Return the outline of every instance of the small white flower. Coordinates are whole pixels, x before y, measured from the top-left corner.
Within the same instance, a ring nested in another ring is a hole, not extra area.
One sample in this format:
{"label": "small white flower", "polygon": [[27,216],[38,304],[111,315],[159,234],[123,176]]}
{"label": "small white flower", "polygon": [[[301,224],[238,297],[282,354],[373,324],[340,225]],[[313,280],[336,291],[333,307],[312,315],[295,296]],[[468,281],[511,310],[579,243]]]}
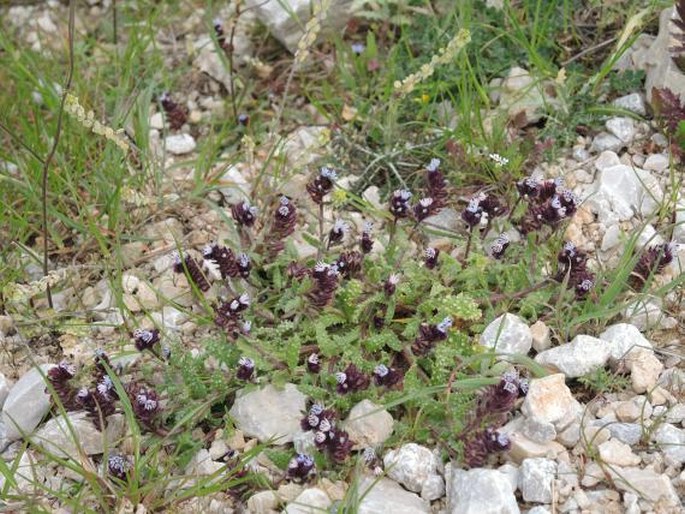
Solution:
{"label": "small white flower", "polygon": [[518,392],[518,388],[517,384],[513,382],[505,381],[505,382],[502,387],[506,391],[513,394],[517,394]]}
{"label": "small white flower", "polygon": [[317,415],[313,414],[309,414],[307,418],[307,423],[312,427],[318,427],[321,421]]}
{"label": "small white flower", "polygon": [[343,234],[348,232],[350,228],[350,225],[345,221],[341,219],[337,219],[334,224],[333,229],[334,232],[339,233],[343,233]]}
{"label": "small white flower", "polygon": [[247,368],[253,368],[254,366],[254,361],[250,358],[243,356],[241,356],[238,362],[239,366]]}
{"label": "small white flower", "polygon": [[215,246],[216,246],[215,243],[211,242],[212,243],[209,243],[203,248],[202,253],[205,258],[212,254]]}
{"label": "small white flower", "polygon": [[240,307],[240,303],[239,301],[234,299],[234,301],[233,299],[229,305],[229,308],[233,311],[235,311],[239,309]]}
{"label": "small white flower", "polygon": [[453,322],[451,318],[450,317],[446,317],[437,325],[437,329],[442,333],[446,333],[448,329],[452,326]]}
{"label": "small white flower", "polygon": [[242,305],[249,306],[250,304],[250,298],[248,294],[246,293],[242,293],[238,299],[238,300]]}
{"label": "small white flower", "polygon": [[426,258],[431,259],[435,258],[436,254],[436,249],[432,247],[429,247],[424,250],[424,254]]}
{"label": "small white flower", "polygon": [[331,181],[335,181],[337,178],[337,174],[334,170],[327,167],[322,167],[320,170],[320,176],[321,176],[330,180]]}
{"label": "small white flower", "polygon": [[312,405],[309,412],[314,415],[318,416],[319,415],[324,411],[324,409],[323,405],[317,403]]}
{"label": "small white flower", "polygon": [[373,447],[367,447],[363,450],[362,455],[362,459],[365,463],[369,464],[373,462],[376,458],[377,457],[376,452]]}
{"label": "small white flower", "polygon": [[317,353],[312,353],[308,358],[308,362],[311,364],[318,364],[320,359]]}
{"label": "small white flower", "polygon": [[363,226],[362,232],[368,234],[370,234],[373,228],[373,223],[369,221],[366,221]]}
{"label": "small white flower", "polygon": [[480,207],[480,200],[476,197],[470,200],[468,205],[466,208],[466,210],[473,213],[477,213],[481,210]]}
{"label": "small white flower", "polygon": [[430,172],[434,172],[434,171],[438,170],[439,167],[441,163],[441,160],[437,158],[433,158],[426,167],[426,170]]}
{"label": "small white flower", "polygon": [[387,366],[383,364],[378,364],[374,369],[374,374],[380,377],[384,377],[389,374],[389,370]]}
{"label": "small white flower", "polygon": [[421,198],[423,199],[419,200],[419,204],[424,208],[428,208],[429,207],[433,204],[434,200],[432,198],[428,197],[426,198]]}
{"label": "small white flower", "polygon": [[318,273],[321,273],[325,271],[328,267],[328,266],[325,262],[321,261],[319,261],[315,264],[314,269],[314,271]]}
{"label": "small white flower", "polygon": [[320,431],[324,432],[328,432],[332,429],[332,425],[330,421],[326,418],[322,418],[324,419],[321,419],[319,424],[318,426]]}
{"label": "small white flower", "polygon": [[393,196],[402,200],[403,201],[407,201],[412,198],[412,194],[410,191],[406,190],[402,189],[404,190],[398,190],[394,191]]}
{"label": "small white flower", "polygon": [[338,384],[343,384],[347,381],[347,377],[346,373],[342,372],[337,372],[335,375],[336,380]]}
{"label": "small white flower", "polygon": [[249,266],[250,262],[250,258],[247,254],[243,253],[240,253],[238,257],[239,266],[243,268],[245,268]]}
{"label": "small white flower", "polygon": [[242,326],[242,330],[244,334],[249,334],[251,330],[252,326],[252,322],[249,320],[245,320],[247,321],[244,321]]}
{"label": "small white flower", "polygon": [[321,444],[325,442],[327,438],[327,437],[326,433],[319,431],[315,433],[315,438],[314,438],[316,443]]}
{"label": "small white flower", "polygon": [[401,276],[399,274],[395,273],[394,273],[390,275],[387,280],[389,284],[393,285],[397,285],[400,281]]}
{"label": "small white flower", "polygon": [[508,164],[510,161],[506,158],[496,153],[491,153],[490,155],[489,153],[489,158],[494,161],[496,167],[502,167]]}

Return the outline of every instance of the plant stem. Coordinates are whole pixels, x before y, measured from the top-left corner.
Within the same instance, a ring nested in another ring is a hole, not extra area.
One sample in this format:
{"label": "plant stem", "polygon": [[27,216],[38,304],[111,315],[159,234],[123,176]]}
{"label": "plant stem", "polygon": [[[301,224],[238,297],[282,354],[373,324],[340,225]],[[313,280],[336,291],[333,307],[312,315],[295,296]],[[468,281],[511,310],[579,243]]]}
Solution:
{"label": "plant stem", "polygon": [[465,263],[466,262],[468,258],[470,251],[472,243],[473,235],[474,230],[472,226],[469,227],[469,232],[467,241],[467,245],[465,251],[463,259]]}
{"label": "plant stem", "polygon": [[[58,112],[56,130],[51,149],[43,164],[42,177],[42,225],[43,247],[43,275],[48,276],[48,215],[47,211],[48,195],[48,185],[49,169],[55,155],[60,140],[64,110],[66,98],[72,84],[74,69],[74,51],[73,47],[74,33],[75,7],[75,0],[70,0],[69,7],[68,36],[68,44],[69,66],[67,79],[63,88],[62,95]],[[50,309],[53,309],[53,302],[50,285],[48,284],[46,290],[48,305]]]}
{"label": "plant stem", "polygon": [[318,220],[319,232],[319,248],[317,252],[317,261],[321,260],[323,256],[325,243],[324,240],[324,204],[322,200],[319,204]]}

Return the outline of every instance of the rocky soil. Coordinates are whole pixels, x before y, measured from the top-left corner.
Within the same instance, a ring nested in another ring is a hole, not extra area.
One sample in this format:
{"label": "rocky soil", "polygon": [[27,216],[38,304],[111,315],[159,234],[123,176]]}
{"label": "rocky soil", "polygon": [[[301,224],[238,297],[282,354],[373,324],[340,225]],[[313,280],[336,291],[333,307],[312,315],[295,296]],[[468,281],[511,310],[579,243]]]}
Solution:
{"label": "rocky soil", "polygon": [[[556,346],[545,322],[530,325],[512,313],[491,321],[479,342],[501,354],[524,353],[549,370],[549,376],[533,380],[515,416],[503,427],[513,446],[495,467],[467,469],[442,461],[437,450],[409,442],[367,457],[377,462],[358,484],[361,514],[399,513],[500,514],[685,512],[685,372],[682,347],[685,310],[664,310],[678,300],[676,290],[666,298],[640,298],[620,314],[622,319],[597,336],[579,335]],[[611,268],[619,260],[631,235],[639,232],[639,247],[666,242],[650,222],[666,194],[680,197],[673,237],[676,258],[657,279],[663,285],[680,275],[685,264],[685,197],[672,189],[672,158],[665,139],[652,124],[626,114],[647,115],[652,86],[667,86],[685,96],[685,79],[667,56],[670,8],[663,13],[658,37],[643,35],[616,66],[647,70],[646,87],[612,101],[627,115],[607,117],[604,132],[578,139],[559,161],[541,163],[534,172],[541,178],[561,177],[583,202],[567,229],[566,238],[593,255],[591,269]],[[229,229],[215,209],[183,205],[184,194],[194,186],[191,160],[206,129],[202,122],[226,108],[220,92],[231,83],[208,38],[199,29],[202,13],[183,22],[196,78],[183,96],[189,120],[175,131],[165,131],[164,113],[152,110],[149,141],[164,171],[164,193],[171,207],[167,216],[157,217],[143,228],[147,243],[131,242],[121,249],[128,267],[121,276],[124,305],[139,318],[136,326],[161,329],[167,339],[202,352],[201,342],[210,329],[198,326],[188,314],[195,302],[185,277],[172,272],[170,254],[179,240],[192,249],[220,239]],[[43,375],[65,358],[76,364],[88,363],[96,349],[105,347],[124,370],[141,357],[133,349],[117,299],[107,278],[79,284],[69,268],[61,270],[55,293],[55,311],[80,312],[89,329],[28,342],[10,314],[0,316],[0,448],[2,460],[15,468],[12,490],[32,494],[36,480],[56,489],[76,478],[55,465],[40,465],[39,447],[66,457],[81,458],[62,416],[48,417],[51,405]],[[303,432],[300,424],[308,399],[293,383],[280,389],[264,383],[239,393],[229,413],[238,429],[230,435],[219,430],[186,467],[180,488],[194,477],[222,472],[227,454],[247,452],[258,443],[292,445],[303,454],[314,447],[310,432]],[[322,478],[306,485],[287,482],[252,495],[243,508],[224,492],[186,502],[184,512],[306,513],[326,508],[343,499],[351,484]],[[38,51],[60,42],[64,7],[55,1],[43,4],[5,8],[2,14],[18,31],[25,44]],[[514,65],[508,75],[491,84],[493,94],[513,119],[522,112],[533,122],[547,99],[543,89],[529,88],[532,79],[524,68]],[[359,450],[381,448],[393,431],[393,415],[365,399],[354,407],[342,423]],[[103,434],[80,412],[71,412],[68,420],[86,456],[96,456],[125,439],[126,427],[121,414],[113,414]],[[291,133],[282,151],[291,170],[331,150],[324,128],[304,125]],[[627,389],[590,398],[574,395],[573,379],[601,369],[618,370],[630,377]],[[230,203],[248,195],[257,165],[251,161],[229,166],[216,162],[224,187],[214,194]],[[298,38],[277,11],[260,8],[241,19],[240,32],[258,17],[287,48],[295,49]],[[107,3],[89,2],[90,6],[78,16],[81,28],[100,15]],[[267,476],[278,477],[278,470],[263,453],[252,464]],[[302,197],[306,177],[293,177],[288,186],[294,198]],[[144,192],[127,191],[127,206],[145,205]],[[247,38],[239,38],[238,54],[248,63],[252,51]],[[302,239],[297,245],[301,256],[313,256],[317,251]],[[441,224],[459,225],[457,212],[442,213]],[[369,187],[364,197],[383,206],[376,187]],[[22,434],[32,437],[29,451],[22,451]],[[269,149],[257,148],[254,159],[263,159]],[[32,269],[31,277],[39,280],[40,269]],[[6,479],[0,477],[0,491],[7,486]]]}

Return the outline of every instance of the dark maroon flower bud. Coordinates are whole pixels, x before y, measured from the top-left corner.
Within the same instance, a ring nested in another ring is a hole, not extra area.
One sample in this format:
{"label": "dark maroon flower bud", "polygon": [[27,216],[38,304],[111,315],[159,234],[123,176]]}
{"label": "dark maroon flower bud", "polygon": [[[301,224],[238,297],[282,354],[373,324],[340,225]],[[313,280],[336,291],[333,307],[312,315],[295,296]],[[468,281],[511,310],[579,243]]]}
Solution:
{"label": "dark maroon flower bud", "polygon": [[336,265],[328,265],[322,262],[318,262],[314,267],[311,274],[314,281],[313,287],[307,295],[313,305],[320,308],[324,307],[331,301],[338,286],[338,279],[339,273]]}
{"label": "dark maroon flower bud", "polygon": [[314,373],[319,373],[321,369],[321,365],[319,355],[316,353],[311,353],[307,359],[307,368],[309,372]]}
{"label": "dark maroon flower bud", "polygon": [[516,183],[516,187],[518,191],[520,196],[524,198],[532,198],[537,196],[541,186],[540,181],[532,177],[527,177]]}
{"label": "dark maroon flower bud", "polygon": [[510,244],[510,240],[507,234],[502,233],[494,240],[490,247],[490,252],[493,258],[497,259],[501,259],[503,257],[506,250]]}
{"label": "dark maroon flower bud", "polygon": [[214,262],[218,268],[222,278],[235,277],[238,275],[239,271],[234,253],[229,248],[212,243],[203,248],[203,257],[207,260]]}
{"label": "dark maroon flower bud", "polygon": [[133,336],[136,348],[138,351],[151,350],[156,343],[160,341],[159,333],[158,329],[147,330],[141,329],[137,329],[133,331]]}
{"label": "dark maroon flower bud", "polygon": [[168,92],[164,92],[160,97],[160,102],[166,114],[166,117],[170,127],[173,130],[178,130],[186,123],[188,115],[188,109],[174,102]]}
{"label": "dark maroon flower bud", "polygon": [[311,456],[304,454],[298,454],[290,460],[287,470],[287,477],[290,479],[299,480],[301,481],[306,479],[314,470],[315,465],[314,460]]}
{"label": "dark maroon flower bud", "polygon": [[593,289],[595,284],[594,277],[590,272],[584,272],[581,276],[576,277],[575,284],[575,295],[577,299],[582,299]]}
{"label": "dark maroon flower bud", "polygon": [[328,239],[329,245],[333,245],[342,242],[344,236],[349,230],[349,224],[343,220],[337,219],[334,224],[333,228],[329,231]]}
{"label": "dark maroon flower bud", "polygon": [[557,194],[558,190],[563,184],[563,179],[559,178],[551,179],[545,180],[539,183],[537,194],[537,198],[536,198],[538,202],[543,202],[551,198]]}
{"label": "dark maroon flower bud", "polygon": [[334,264],[342,276],[346,278],[350,278],[355,275],[361,270],[363,257],[361,253],[355,250],[343,252]]}
{"label": "dark maroon flower bud", "polygon": [[109,369],[113,369],[112,364],[106,352],[101,348],[97,348],[94,353],[94,365],[95,363],[94,375],[96,380],[99,380],[102,376],[107,375]]}
{"label": "dark maroon flower bud", "polygon": [[414,207],[413,211],[415,219],[420,222],[437,212],[436,205],[433,198],[428,197],[420,199],[418,203]]}
{"label": "dark maroon flower bud", "polygon": [[272,257],[282,251],[285,247],[284,239],[294,232],[297,220],[297,211],[294,203],[287,196],[281,196],[279,202],[279,206],[275,211],[270,233],[269,232],[267,241],[270,251]]}
{"label": "dark maroon flower bud", "polygon": [[241,380],[247,381],[251,379],[254,373],[255,368],[255,364],[253,360],[244,356],[239,358],[238,367],[236,371],[236,377]]}
{"label": "dark maroon flower bud", "polygon": [[557,260],[563,267],[565,272],[569,269],[573,270],[574,269],[584,268],[588,258],[586,253],[578,249],[575,244],[569,241],[570,242],[565,242],[562,249],[557,256]]}
{"label": "dark maroon flower bud", "polygon": [[440,160],[434,157],[426,167],[427,173],[426,177],[428,194],[434,201],[434,207],[436,210],[445,206],[447,197],[447,181],[442,173],[439,169],[440,164]]}
{"label": "dark maroon flower bud", "polygon": [[396,292],[396,288],[400,281],[400,274],[394,273],[389,276],[384,285],[384,290],[387,296],[391,296]]}
{"label": "dark maroon flower bud", "polygon": [[371,235],[373,224],[369,221],[365,222],[363,227],[360,245],[361,249],[364,254],[367,254],[371,252],[374,242]]}
{"label": "dark maroon flower bud", "polygon": [[488,387],[480,399],[478,410],[480,416],[504,414],[511,411],[520,395],[518,373],[514,372],[507,372],[502,377],[498,384]]}
{"label": "dark maroon flower bud", "polygon": [[428,353],[433,349],[437,342],[447,339],[449,329],[452,325],[452,320],[448,316],[439,323],[434,325],[423,323],[419,328],[419,334],[412,345],[412,350],[415,355],[420,356],[426,355]]}
{"label": "dark maroon flower bud", "polygon": [[312,270],[301,264],[296,261],[292,261],[287,265],[286,272],[287,276],[293,279],[298,280],[311,275]]}
{"label": "dark maroon flower bud", "polygon": [[480,202],[478,197],[473,197],[469,202],[469,203],[461,215],[462,220],[467,224],[470,229],[480,224],[483,214],[483,210],[480,206]]}
{"label": "dark maroon flower bud", "polygon": [[174,253],[174,263],[173,268],[176,273],[185,273],[191,283],[193,283],[200,291],[205,292],[210,289],[210,285],[196,260],[187,253],[182,261],[181,258],[177,253]]}
{"label": "dark maroon flower bud", "polygon": [[499,216],[503,215],[506,211],[505,207],[499,199],[493,195],[483,193],[478,197],[480,209],[487,214],[489,219]]}
{"label": "dark maroon flower bud", "polygon": [[580,202],[577,196],[570,190],[563,188],[558,188],[558,195],[560,202],[561,206],[565,209],[565,216],[570,217],[574,215]]}
{"label": "dark maroon flower bud", "polygon": [[384,386],[390,388],[402,381],[403,377],[402,373],[394,368],[389,368],[383,364],[380,364],[375,367],[373,372],[374,380],[377,386]]}
{"label": "dark maroon flower bud", "polygon": [[340,372],[336,373],[337,391],[340,394],[352,393],[367,389],[370,383],[370,378],[359,370],[354,364],[349,364],[344,372]]}
{"label": "dark maroon flower bud", "polygon": [[135,416],[141,423],[147,427],[151,427],[160,411],[160,404],[158,396],[156,392],[150,388],[139,384],[132,383],[127,387],[127,391]]}
{"label": "dark maroon flower bud", "polygon": [[354,443],[349,437],[349,434],[343,430],[336,430],[333,434],[328,444],[328,450],[332,458],[337,462],[342,462],[348,458],[351,453]]}
{"label": "dark maroon flower bud", "polygon": [[666,244],[654,245],[643,252],[640,258],[636,264],[631,275],[630,280],[631,285],[635,288],[641,288],[652,275],[660,273],[667,265],[673,261],[674,254],[673,253],[675,246],[673,243],[664,243]]}
{"label": "dark maroon flower bud", "polygon": [[390,212],[397,218],[402,218],[407,217],[410,208],[409,201],[411,200],[412,194],[409,190],[395,190],[392,195],[390,201]]}
{"label": "dark maroon flower bud", "polygon": [[323,197],[330,193],[332,191],[337,175],[335,171],[326,167],[322,167],[319,172],[318,176],[306,185],[306,188],[313,201],[317,204],[321,204],[323,201]]}
{"label": "dark maroon flower bud", "polygon": [[506,451],[511,448],[511,442],[508,435],[506,433],[500,432],[491,428],[487,428],[485,431],[484,436],[487,449],[492,453]]}
{"label": "dark maroon flower bud", "polygon": [[253,226],[259,209],[255,206],[251,206],[246,200],[231,206],[231,213],[234,220],[240,225],[249,227]]}
{"label": "dark maroon flower bud", "polygon": [[[76,373],[76,368],[72,365],[63,360],[60,364],[49,369],[47,373],[47,378],[55,392],[57,397],[65,410],[72,410],[78,407],[75,397],[76,393],[70,382]],[[50,394],[50,390],[46,387],[46,393]]]}
{"label": "dark maroon flower bud", "polygon": [[217,41],[219,45],[222,49],[228,44],[223,26],[223,25],[217,17],[213,22],[213,27]]}
{"label": "dark maroon flower bud", "polygon": [[107,463],[107,470],[110,475],[120,480],[126,480],[132,468],[132,465],[128,458],[118,454],[110,454]]}
{"label": "dark maroon flower bud", "polygon": [[440,253],[439,249],[432,247],[427,247],[424,252],[425,259],[424,262],[427,269],[433,269],[437,266],[438,262],[438,258]]}
{"label": "dark maroon flower bud", "polygon": [[252,266],[250,257],[244,253],[240,253],[237,258],[237,265],[239,276],[245,279],[249,277]]}
{"label": "dark maroon flower bud", "polygon": [[221,303],[215,307],[215,323],[219,326],[225,329],[228,334],[235,337],[242,332],[242,324],[241,313],[245,311],[250,305],[250,296],[245,293],[235,298]]}

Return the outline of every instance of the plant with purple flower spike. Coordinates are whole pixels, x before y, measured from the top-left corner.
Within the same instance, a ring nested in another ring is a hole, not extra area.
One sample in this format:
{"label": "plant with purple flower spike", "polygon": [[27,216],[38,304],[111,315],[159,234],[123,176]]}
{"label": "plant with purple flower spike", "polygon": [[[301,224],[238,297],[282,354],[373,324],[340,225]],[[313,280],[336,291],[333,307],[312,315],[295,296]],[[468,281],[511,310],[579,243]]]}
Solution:
{"label": "plant with purple flower spike", "polygon": [[308,356],[306,363],[308,371],[312,373],[319,373],[321,369],[321,364],[319,355],[317,353],[313,353]]}
{"label": "plant with purple flower spike", "polygon": [[340,243],[343,239],[345,234],[349,231],[350,227],[348,223],[341,219],[337,219],[334,224],[329,233],[328,238],[328,247]]}
{"label": "plant with purple flower spike", "polygon": [[171,129],[174,130],[178,130],[186,123],[188,115],[188,109],[174,102],[171,96],[168,92],[163,92],[159,98],[161,104],[166,114],[167,120]]}
{"label": "plant with purple flower spike", "polygon": [[424,254],[425,257],[424,262],[427,269],[435,269],[438,263],[438,259],[440,252],[439,248],[429,247],[425,249]]}
{"label": "plant with purple flower spike", "polygon": [[472,413],[471,419],[462,432],[462,440],[464,444],[464,459],[467,466],[472,467],[479,467],[483,465],[490,454],[505,451],[510,448],[509,436],[497,430],[507,421],[510,411],[514,408],[518,398],[527,392],[528,384],[526,380],[520,378],[518,372],[512,370],[503,374],[499,382],[485,389],[477,402],[475,412]]}
{"label": "plant with purple flower spike", "polygon": [[161,408],[159,398],[157,394],[154,390],[147,386],[133,382],[126,387],[127,392],[134,414],[140,423],[148,429],[153,430]]}
{"label": "plant with purple flower spike", "polygon": [[284,239],[294,232],[297,220],[297,210],[295,204],[286,196],[281,196],[279,200],[278,206],[274,212],[270,230],[267,235],[266,242],[270,257],[273,258],[285,248]]}
{"label": "plant with purple flower spike", "polygon": [[434,207],[433,207],[436,211],[442,208],[446,205],[447,195],[447,181],[439,168],[441,161],[434,157],[426,167],[427,172],[426,179],[428,196],[433,199]]}
{"label": "plant with purple flower spike", "polygon": [[238,366],[236,372],[236,376],[239,380],[248,381],[252,379],[255,369],[255,362],[250,358],[243,356],[238,360]]}
{"label": "plant with purple flower spike", "polygon": [[307,191],[314,202],[318,205],[323,204],[323,198],[333,190],[334,183],[337,178],[337,173],[333,170],[327,167],[321,167],[319,173],[316,178],[309,182],[306,186]]}
{"label": "plant with purple flower spike", "polygon": [[227,333],[233,337],[237,337],[242,331],[242,320],[241,313],[245,311],[250,305],[250,297],[245,293],[239,296],[227,301],[221,303],[215,307],[215,323],[224,329]]}
{"label": "plant with purple flower spike", "polygon": [[127,457],[117,454],[110,454],[107,461],[107,470],[108,474],[120,480],[126,480],[133,466]]}
{"label": "plant with purple flower spike", "polygon": [[436,208],[437,204],[435,203],[434,199],[430,197],[426,197],[419,200],[419,202],[415,205],[413,210],[414,216],[417,222],[420,222],[436,213],[438,209]]}
{"label": "plant with purple flower spike", "polygon": [[373,375],[376,385],[391,388],[401,383],[403,376],[401,372],[394,368],[389,368],[383,364],[379,364],[374,369]]}
{"label": "plant with purple flower spike", "polygon": [[384,284],[383,288],[387,296],[392,296],[395,292],[398,285],[400,281],[400,275],[396,273],[392,273],[388,278]]}
{"label": "plant with purple flower spike", "polygon": [[495,259],[500,259],[503,257],[506,250],[510,244],[510,239],[506,233],[502,233],[493,241],[490,247],[490,252],[491,256]]}
{"label": "plant with purple flower spike", "polygon": [[434,325],[425,323],[421,324],[419,328],[419,333],[412,346],[412,352],[418,356],[423,356],[429,353],[435,346],[438,342],[447,339],[449,329],[452,325],[452,319],[447,317],[439,323]]}
{"label": "plant with purple flower spike", "polygon": [[207,260],[214,262],[218,268],[222,278],[224,279],[237,276],[239,272],[235,256],[232,250],[228,248],[212,242],[203,249],[203,257]]}
{"label": "plant with purple flower spike", "polygon": [[244,253],[240,253],[237,258],[236,264],[237,262],[238,273],[240,277],[246,279],[249,277],[252,266],[251,260],[249,256]]}
{"label": "plant with purple flower spike", "polygon": [[342,252],[340,256],[334,263],[340,273],[343,277],[348,279],[358,274],[361,269],[363,257],[361,253],[355,250]]}
{"label": "plant with purple flower spike", "polygon": [[314,281],[313,287],[307,295],[311,303],[316,307],[321,308],[326,306],[331,301],[338,286],[338,279],[339,273],[337,267],[333,265],[329,265],[319,261],[314,267],[311,274]]}
{"label": "plant with purple flower spike", "polygon": [[[48,381],[54,390],[62,406],[67,410],[72,410],[78,407],[75,397],[76,392],[70,383],[71,379],[76,375],[76,368],[72,365],[65,361],[61,361],[58,365],[48,369],[47,376]],[[48,389],[45,391],[49,393]]]}
{"label": "plant with purple flower spike", "polygon": [[194,284],[200,291],[205,292],[209,290],[210,285],[208,281],[196,260],[192,256],[187,253],[182,260],[178,253],[174,252],[173,257],[174,261],[173,268],[176,273],[185,273],[190,282]]}
{"label": "plant with purple flower spike", "polygon": [[392,195],[390,201],[390,211],[396,219],[407,217],[410,209],[409,203],[412,197],[412,193],[407,190],[395,190]]}
{"label": "plant with purple flower spike", "polygon": [[674,256],[673,254],[675,246],[672,242],[659,245],[653,245],[643,252],[635,266],[631,274],[630,280],[630,284],[634,289],[642,288],[647,281],[652,275],[660,273],[667,265],[673,261]]}
{"label": "plant with purple flower spike", "polygon": [[133,335],[135,346],[138,351],[143,351],[147,350],[151,351],[155,344],[160,341],[159,333],[158,329],[147,330],[138,328],[134,330]]}
{"label": "plant with purple flower spike", "polygon": [[340,394],[344,394],[356,392],[367,389],[370,383],[370,378],[359,370],[354,364],[349,364],[346,368],[344,372],[339,372],[335,374],[337,385],[336,391]]}
{"label": "plant with purple flower spike", "polygon": [[246,200],[231,206],[231,213],[233,218],[239,226],[251,227],[254,225],[258,212],[258,208],[255,206],[251,206]]}
{"label": "plant with purple flower spike", "polygon": [[289,479],[301,482],[306,480],[309,476],[315,472],[315,465],[314,460],[311,456],[304,454],[298,454],[292,458],[288,464],[286,475]]}
{"label": "plant with purple flower spike", "polygon": [[366,254],[370,253],[373,247],[374,242],[371,236],[371,232],[374,224],[368,221],[364,223],[360,242],[360,246],[363,253]]}

